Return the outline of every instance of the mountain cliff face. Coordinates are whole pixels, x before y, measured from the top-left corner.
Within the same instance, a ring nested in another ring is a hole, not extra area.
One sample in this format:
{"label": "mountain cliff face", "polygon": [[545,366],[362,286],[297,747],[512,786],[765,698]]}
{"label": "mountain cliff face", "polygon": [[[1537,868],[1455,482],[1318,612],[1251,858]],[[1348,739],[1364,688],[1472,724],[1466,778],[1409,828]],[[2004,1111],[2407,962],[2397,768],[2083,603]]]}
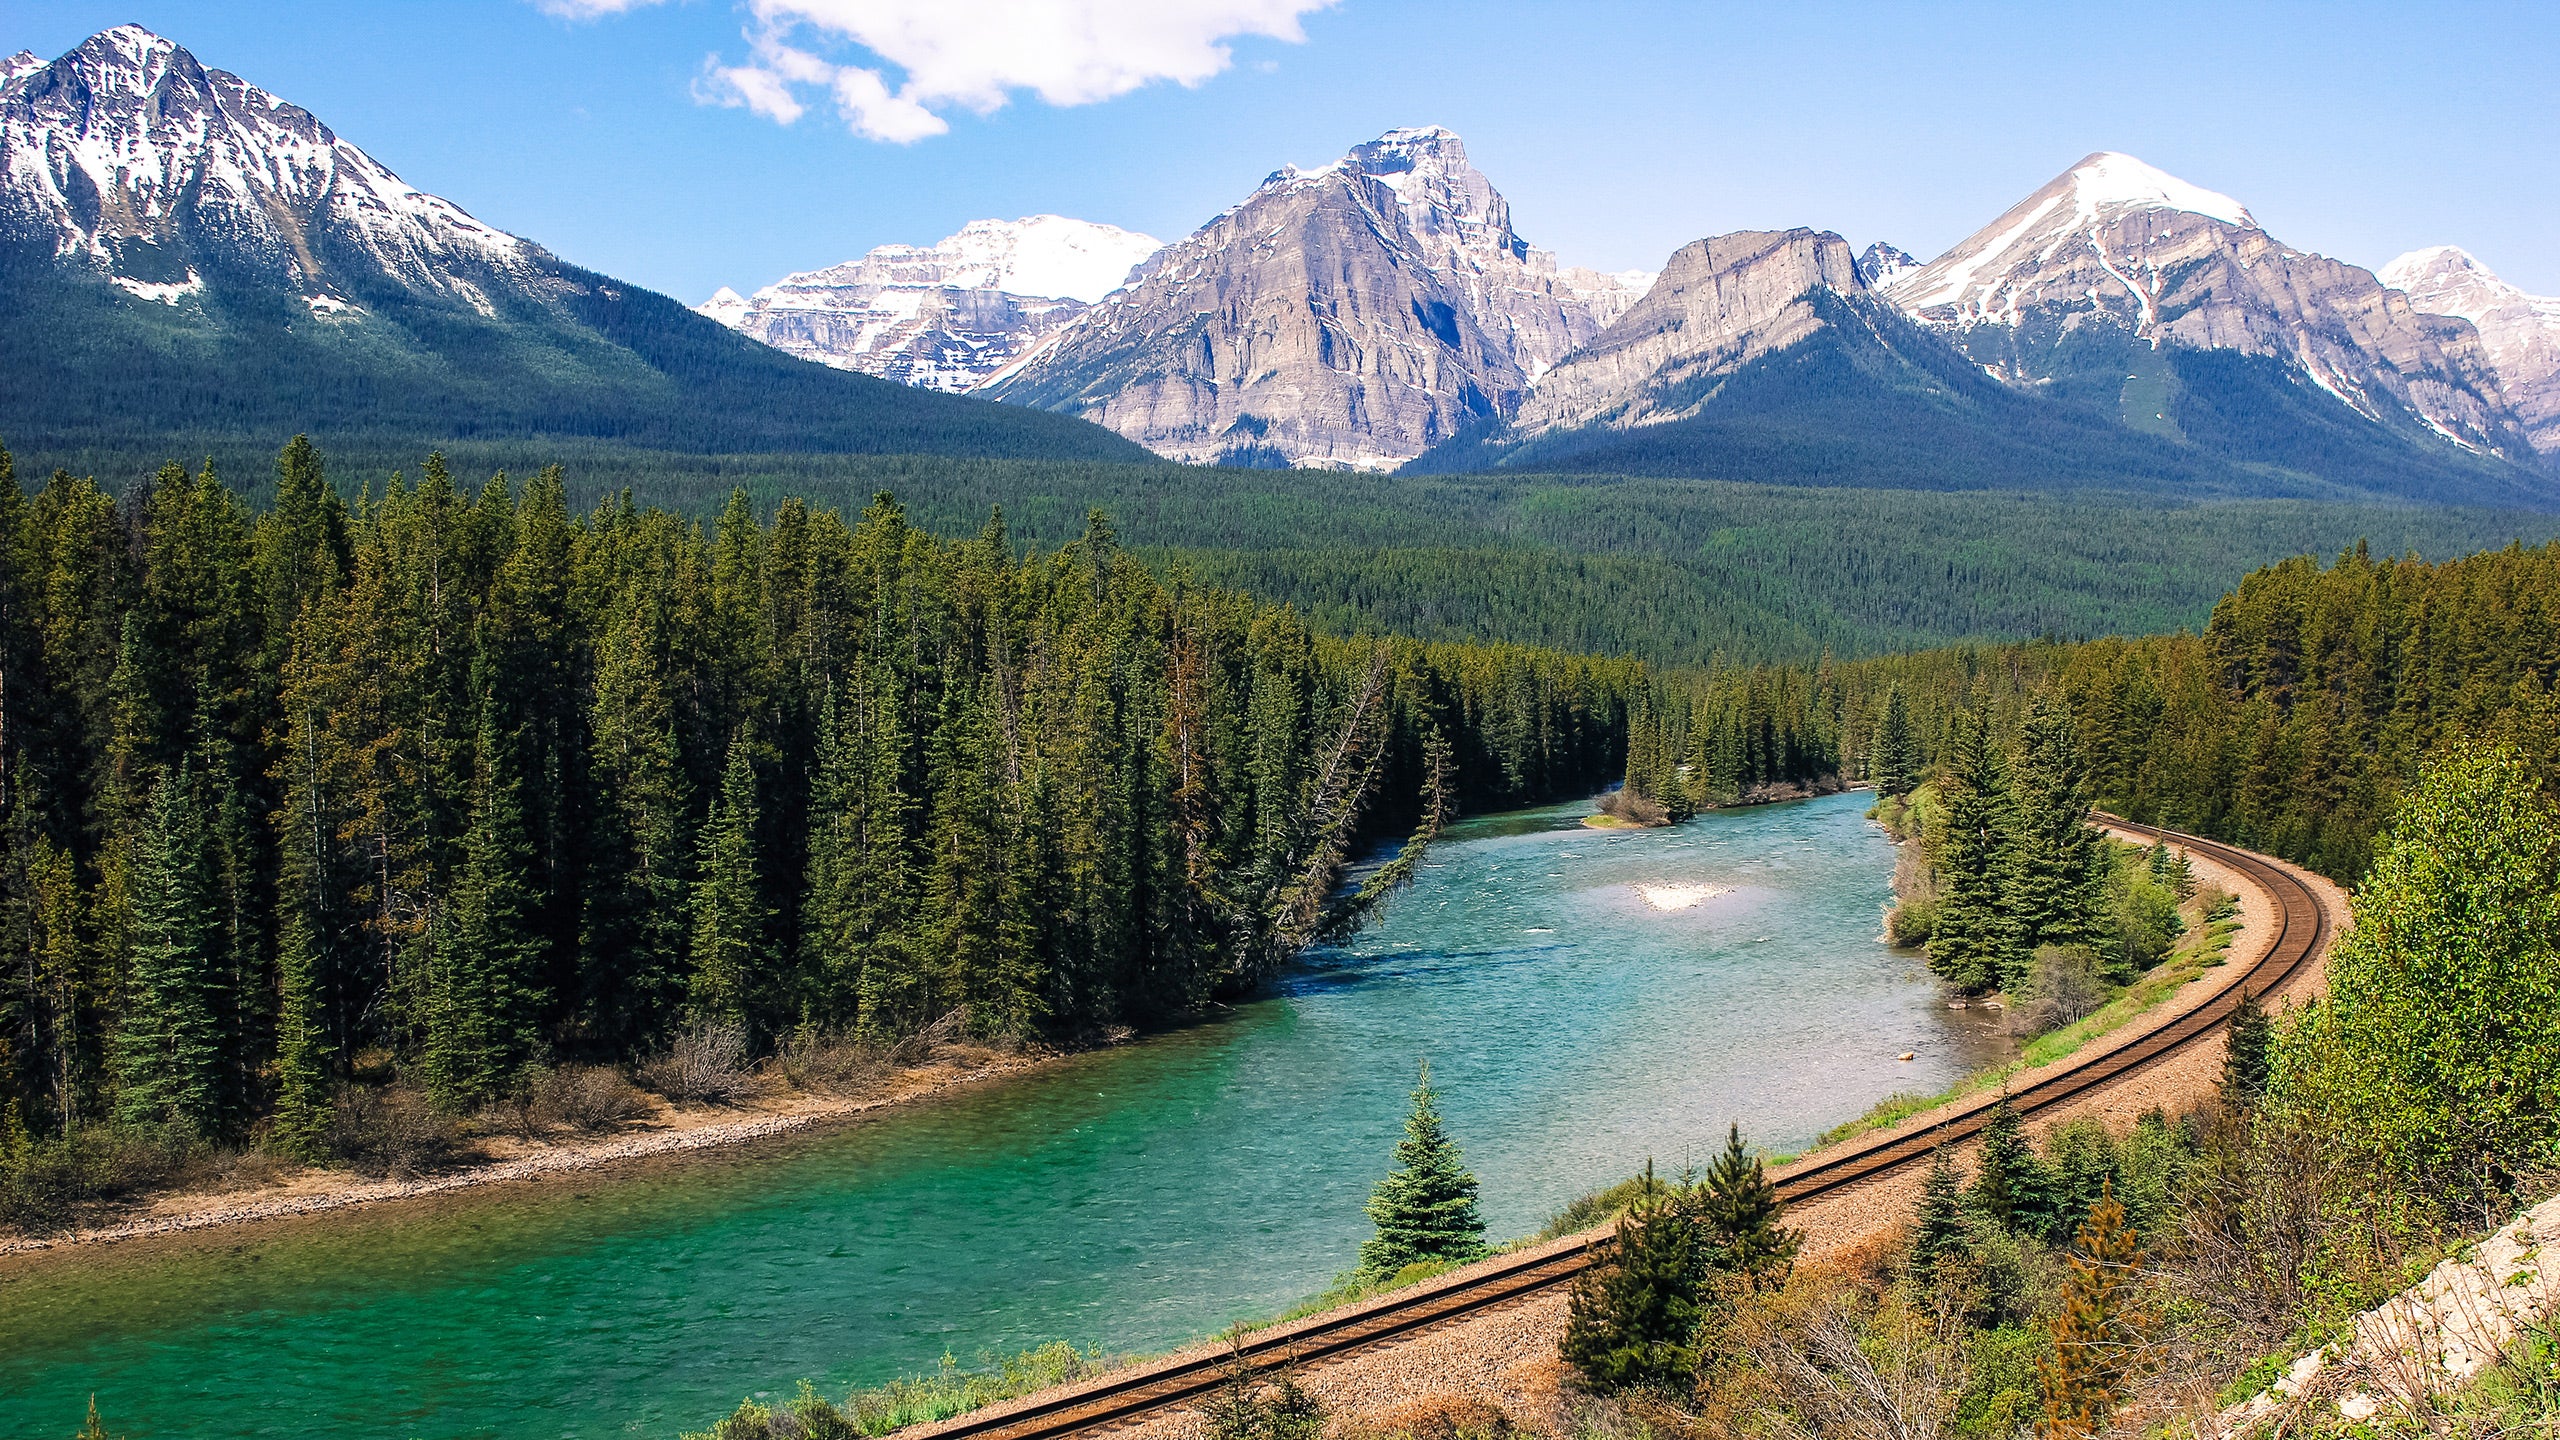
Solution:
{"label": "mountain cliff face", "polygon": [[[2403,433],[2431,435],[2477,453],[2519,458],[2533,453],[2472,327],[2423,313],[2365,269],[2285,247],[2268,235],[2238,201],[2169,176],[2130,157],[2102,152],[2088,157],[1930,264],[1893,280],[1889,293],[1908,313],[1949,333],[1974,359],[2023,384],[2124,374],[2126,342],[2155,351],[2214,352],[2269,361],[2375,424]],[[2138,373],[2124,383],[2139,387],[2154,383]]]}
{"label": "mountain cliff face", "polygon": [[0,323],[40,362],[0,367],[0,427],[12,443],[187,445],[195,435],[275,441],[296,432],[393,438],[550,434],[680,449],[905,451],[1135,458],[1135,449],[1086,426],[890,385],[801,363],[735,335],[667,298],[578,268],[407,183],[311,115],[137,26],[118,26],[46,65],[20,54],[0,71]]}
{"label": "mountain cliff face", "polygon": [[2477,330],[2504,393],[2536,448],[2546,454],[2560,454],[2560,297],[2533,296],[2508,284],[2458,246],[2422,249],[2395,258],[2377,273],[2383,283],[2406,294],[2412,306],[2424,313],[2468,319]]}
{"label": "mountain cliff face", "polygon": [[1282,169],[1239,205],[1149,259],[1124,287],[1076,318],[1047,346],[986,388],[1004,399],[1085,416],[1164,455],[1191,461],[1386,469],[1402,463],[1468,426],[1509,415],[1531,383],[1628,305],[1633,278],[1562,269],[1514,232],[1507,204],[1446,129],[1397,129],[1316,170]]}
{"label": "mountain cliff face", "polygon": [[800,358],[932,389],[964,392],[1014,363],[1125,279],[1162,242],[1121,228],[1042,214],[1015,221],[980,220],[931,247],[888,245],[841,265],[794,274],[745,298],[725,288],[699,312]]}
{"label": "mountain cliff face", "polygon": [[1742,232],[1695,242],[1674,253],[1647,293],[1621,317],[1542,377],[1513,415],[1512,430],[1521,436],[1602,422],[1625,429],[1693,414],[1712,394],[1711,378],[1802,341],[1825,323],[1809,298],[1817,290],[1864,295],[1850,247],[1836,234],[1798,229],[1781,232]]}

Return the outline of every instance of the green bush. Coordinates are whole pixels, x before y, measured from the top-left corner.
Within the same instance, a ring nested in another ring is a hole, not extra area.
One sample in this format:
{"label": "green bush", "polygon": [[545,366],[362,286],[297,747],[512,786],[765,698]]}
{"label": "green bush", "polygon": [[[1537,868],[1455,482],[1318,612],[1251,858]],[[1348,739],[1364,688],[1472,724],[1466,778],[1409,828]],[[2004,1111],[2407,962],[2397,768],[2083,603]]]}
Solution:
{"label": "green bush", "polygon": [[15,1127],[0,1143],[0,1224],[37,1234],[67,1225],[81,1204],[118,1199],[171,1180],[208,1153],[203,1143],[183,1128],[100,1124],[39,1140]]}
{"label": "green bush", "polygon": [[2501,1192],[2516,1175],[2549,1166],[2560,1131],[2560,817],[2517,752],[2498,746],[2444,756],[2428,765],[2393,817],[2368,877],[2353,896],[2355,924],[2330,953],[2328,1001],[2300,1013],[2279,1044],[2277,1089],[2281,1102],[2323,1119],[2337,1139],[2422,1185],[2482,1201]]}

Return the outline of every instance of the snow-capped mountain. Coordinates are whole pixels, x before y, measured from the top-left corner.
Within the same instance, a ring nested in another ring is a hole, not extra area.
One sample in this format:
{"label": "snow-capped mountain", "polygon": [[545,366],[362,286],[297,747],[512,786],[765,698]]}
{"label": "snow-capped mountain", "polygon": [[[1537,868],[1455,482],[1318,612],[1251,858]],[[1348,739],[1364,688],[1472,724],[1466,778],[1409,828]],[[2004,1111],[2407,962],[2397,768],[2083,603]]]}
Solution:
{"label": "snow-capped mountain", "polygon": [[1920,268],[1920,263],[1915,257],[1900,249],[1880,241],[1872,243],[1857,259],[1857,275],[1869,289],[1880,290],[1889,288],[1905,273]]}
{"label": "snow-capped mountain", "polygon": [[203,68],[189,52],[137,25],[104,30],[49,66],[13,56],[0,94],[0,232],[91,267],[136,297],[170,303],[202,290],[213,267],[291,287],[315,314],[343,318],[359,307],[356,282],[385,278],[408,290],[441,294],[487,312],[492,287],[527,288],[542,285],[543,252],[406,183],[309,114],[223,71]]}
{"label": "snow-capped mountain", "polygon": [[792,275],[745,298],[724,286],[699,312],[801,358],[931,388],[963,392],[1014,363],[1090,304],[1113,290],[1162,242],[1115,227],[1048,214],[1013,221],[979,220],[932,246],[888,245],[836,266]]}
{"label": "snow-capped mountain", "polygon": [[2461,248],[2440,245],[2397,256],[2377,272],[2381,282],[2405,294],[2419,311],[2469,320],[2477,330],[2506,396],[2537,448],[2547,454],[2560,453],[2560,297],[2534,296],[2506,283]]}
{"label": "snow-capped mountain", "polygon": [[2269,236],[2238,200],[2179,180],[2124,154],[2091,154],[1937,259],[1892,281],[1888,294],[1915,318],[1948,331],[1972,357],[2018,383],[2049,383],[2092,365],[2118,375],[2128,368],[2109,347],[2126,341],[2157,351],[2224,352],[2271,361],[2374,423],[2405,432],[2429,432],[2467,450],[2515,458],[2532,453],[2472,328],[2422,313],[2364,269],[2286,247]]}
{"label": "snow-capped mountain", "polygon": [[114,443],[208,436],[273,443],[298,431],[390,438],[556,434],[666,448],[1044,454],[1130,458],[1135,448],[1090,427],[906,389],[801,363],[729,332],[668,298],[578,268],[406,182],[310,114],[136,25],[104,30],[50,64],[21,53],[0,64],[0,330],[43,339],[44,362],[0,366],[0,421],[12,443]]}
{"label": "snow-capped mountain", "polygon": [[1052,342],[986,387],[1000,398],[1083,415],[1174,459],[1391,469],[1467,426],[1509,414],[1532,382],[1635,302],[1650,277],[1562,268],[1515,233],[1507,203],[1445,128],[1395,129],[1323,167],[1280,169],[1237,206],[1151,257],[1123,287],[1068,324]]}

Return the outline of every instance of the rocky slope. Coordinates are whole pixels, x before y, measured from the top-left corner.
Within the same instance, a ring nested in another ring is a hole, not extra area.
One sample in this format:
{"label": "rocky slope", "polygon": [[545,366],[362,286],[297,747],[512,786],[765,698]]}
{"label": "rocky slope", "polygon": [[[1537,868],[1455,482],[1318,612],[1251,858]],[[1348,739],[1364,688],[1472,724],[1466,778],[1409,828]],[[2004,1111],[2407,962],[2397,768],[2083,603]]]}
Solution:
{"label": "rocky slope", "polygon": [[2425,313],[2467,319],[2476,328],[2505,395],[2538,451],[2560,455],[2560,297],[2533,296],[2505,282],[2459,247],[2443,246],[2410,252],[2394,259],[2377,272],[2381,282],[2407,295],[2413,307]]}
{"label": "rocky slope", "polygon": [[1087,307],[1117,287],[1162,242],[1118,227],[1041,214],[1015,221],[979,220],[932,246],[887,245],[840,265],[791,275],[744,298],[725,288],[699,312],[785,352],[821,363],[939,390],[967,391],[1018,360]]}
{"label": "rocky slope", "polygon": [[1625,309],[1640,278],[1564,269],[1515,233],[1506,201],[1468,160],[1460,138],[1438,127],[1392,131],[1322,168],[1279,170],[1239,205],[1156,254],[1118,291],[1069,323],[1051,344],[987,387],[997,397],[1090,418],[1162,454],[1190,461],[1391,469],[1468,426],[1508,416],[1534,381]]}
{"label": "rocky slope", "polygon": [[11,443],[192,449],[196,438],[279,440],[296,432],[432,442],[459,436],[551,435],[691,450],[883,451],[1139,458],[1132,446],[1076,423],[908,389],[801,363],[733,334],[667,298],[578,268],[407,183],[313,116],[136,25],[105,30],[49,65],[20,54],[0,74],[0,325],[44,363],[0,366],[0,426]]}
{"label": "rocky slope", "polygon": [[1825,323],[1810,299],[1816,290],[1865,295],[1849,245],[1836,234],[1797,229],[1781,232],[1743,232],[1697,241],[1675,252],[1646,294],[1611,325],[1540,379],[1515,412],[1511,429],[1520,436],[1597,423],[1629,428],[1692,415],[1713,395],[1712,378],[1802,341]]}
{"label": "rocky slope", "polygon": [[[2154,351],[2214,352],[2267,360],[2385,429],[2439,438],[2476,453],[2523,459],[2533,452],[2472,327],[2421,311],[2362,268],[2289,248],[2269,236],[2239,202],[2165,174],[2127,155],[2092,154],[1931,263],[1894,279],[1888,293],[1912,315],[1949,333],[1974,359],[2023,384],[2124,374],[2126,342]],[[2139,386],[2156,381],[2137,373],[2124,383]]]}

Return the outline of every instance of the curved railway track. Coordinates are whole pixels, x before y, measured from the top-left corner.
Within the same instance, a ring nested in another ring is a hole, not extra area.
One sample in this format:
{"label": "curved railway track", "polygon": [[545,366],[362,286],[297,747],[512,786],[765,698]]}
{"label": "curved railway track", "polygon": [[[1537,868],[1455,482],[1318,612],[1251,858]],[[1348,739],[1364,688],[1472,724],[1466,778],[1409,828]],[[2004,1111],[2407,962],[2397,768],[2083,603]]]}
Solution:
{"label": "curved railway track", "polygon": [[[2089,1092],[2211,1036],[2225,1024],[2244,992],[2263,995],[2281,989],[2327,948],[2332,922],[2317,893],[2286,869],[2254,853],[2199,837],[2101,816],[2109,826],[2182,845],[2248,877],[2274,899],[2279,932],[2261,957],[2204,1001],[2008,1094],[2026,1118],[2053,1111]],[[1594,1249],[1612,1233],[1604,1227],[1482,1262],[1460,1272],[1360,1305],[1257,1332],[1243,1342],[1242,1358],[1252,1365],[1303,1365],[1330,1360],[1568,1283],[1592,1263]],[[906,1432],[916,1440],[1041,1440],[1108,1428],[1208,1395],[1227,1382],[1234,1351],[1192,1351]],[[1877,1134],[1779,1168],[1771,1176],[1789,1203],[1798,1203],[1880,1178],[1979,1132],[1999,1097],[1986,1094],[1940,1108],[1926,1128]]]}

